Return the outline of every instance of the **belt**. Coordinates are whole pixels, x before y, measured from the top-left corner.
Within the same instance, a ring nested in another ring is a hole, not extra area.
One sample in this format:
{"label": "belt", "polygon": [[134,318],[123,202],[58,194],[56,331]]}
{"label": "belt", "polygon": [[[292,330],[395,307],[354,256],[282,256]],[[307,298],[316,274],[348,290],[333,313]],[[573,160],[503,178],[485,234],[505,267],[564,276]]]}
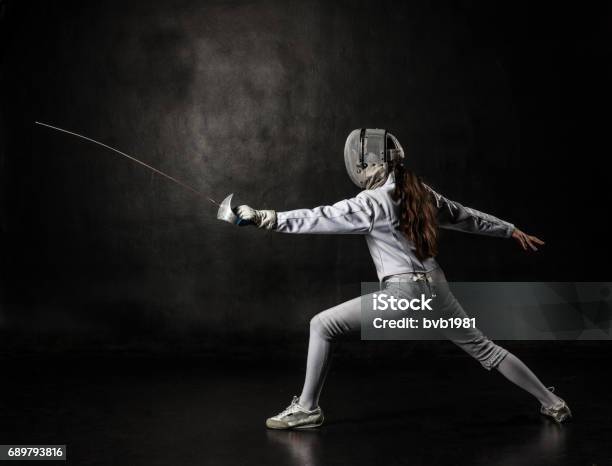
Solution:
{"label": "belt", "polygon": [[384,281],[387,282],[398,282],[411,281],[415,282],[420,281],[426,281],[431,283],[433,280],[430,274],[425,272],[411,272],[409,273],[405,273],[393,275]]}

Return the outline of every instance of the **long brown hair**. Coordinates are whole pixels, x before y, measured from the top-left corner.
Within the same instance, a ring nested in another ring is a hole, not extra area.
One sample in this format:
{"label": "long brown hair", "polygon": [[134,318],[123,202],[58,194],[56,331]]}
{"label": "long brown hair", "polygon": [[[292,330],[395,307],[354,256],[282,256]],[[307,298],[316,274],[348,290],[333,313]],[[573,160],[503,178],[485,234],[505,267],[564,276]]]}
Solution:
{"label": "long brown hair", "polygon": [[438,251],[438,227],[436,215],[436,211],[431,193],[424,185],[420,178],[401,164],[397,164],[394,168],[396,184],[394,196],[401,200],[400,213],[400,229],[415,246],[416,250],[416,256],[421,260],[436,256]]}

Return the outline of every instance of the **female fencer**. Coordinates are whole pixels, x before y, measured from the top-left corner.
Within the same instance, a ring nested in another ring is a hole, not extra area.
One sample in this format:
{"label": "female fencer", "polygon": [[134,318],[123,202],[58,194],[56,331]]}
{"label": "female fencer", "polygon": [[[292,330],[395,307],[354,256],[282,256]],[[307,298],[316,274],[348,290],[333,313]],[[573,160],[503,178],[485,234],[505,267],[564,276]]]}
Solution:
{"label": "female fencer", "polygon": [[[512,224],[445,198],[426,185],[405,166],[403,150],[396,137],[382,129],[358,129],[351,132],[345,144],[345,165],[351,180],[363,190],[355,197],[327,206],[281,212],[254,209],[244,204],[235,210],[240,218],[262,228],[284,233],[335,234],[360,234],[365,236],[383,290],[392,290],[405,297],[417,297],[433,291],[438,301],[437,311],[439,316],[465,318],[466,314],[449,289],[444,275],[436,261],[438,228],[449,229],[516,240],[524,250],[536,250],[543,242],[534,236],[526,234]],[[349,334],[360,334],[362,298],[358,297],[315,315],[311,321],[305,380],[300,396],[294,398],[288,407],[266,421],[267,427],[273,429],[300,429],[318,427],[324,422],[323,412],[318,403],[328,367],[334,340]],[[560,423],[572,417],[566,402],[544,386],[532,371],[518,358],[486,337],[476,328],[456,328],[442,333],[489,370],[494,368],[509,380],[534,396],[541,404],[540,413]]]}

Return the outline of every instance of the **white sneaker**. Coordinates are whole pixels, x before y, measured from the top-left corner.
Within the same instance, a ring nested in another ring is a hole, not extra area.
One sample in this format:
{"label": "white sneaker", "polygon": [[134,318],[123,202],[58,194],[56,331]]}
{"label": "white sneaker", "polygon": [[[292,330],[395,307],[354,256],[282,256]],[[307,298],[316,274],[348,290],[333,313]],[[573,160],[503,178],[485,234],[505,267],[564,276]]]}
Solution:
{"label": "white sneaker", "polygon": [[[540,408],[540,413],[551,418],[556,422],[560,424],[572,418],[572,414],[570,409],[566,402],[563,399],[559,398],[559,403],[555,405],[550,407],[546,407],[542,405]],[[554,392],[554,387],[547,387],[552,392]]]}
{"label": "white sneaker", "polygon": [[322,425],[324,421],[324,416],[320,406],[313,410],[307,410],[300,405],[298,397],[295,395],[290,405],[284,410],[278,414],[266,420],[266,426],[271,429],[305,429],[318,427]]}

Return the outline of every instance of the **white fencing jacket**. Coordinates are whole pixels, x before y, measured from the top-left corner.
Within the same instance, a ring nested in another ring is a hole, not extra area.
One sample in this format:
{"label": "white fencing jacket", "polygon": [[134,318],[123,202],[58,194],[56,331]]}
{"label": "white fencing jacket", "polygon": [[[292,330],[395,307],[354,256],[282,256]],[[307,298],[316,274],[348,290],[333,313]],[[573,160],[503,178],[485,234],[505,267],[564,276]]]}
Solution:
{"label": "white fencing jacket", "polygon": [[[394,200],[395,178],[392,172],[383,186],[374,189],[361,191],[356,197],[340,201],[330,206],[320,206],[313,209],[299,209],[277,213],[276,231],[284,233],[315,234],[364,234],[379,277],[381,281],[392,275],[414,272],[428,272],[435,269],[439,266],[433,257],[421,261],[417,258],[414,245],[400,229],[399,211],[400,201]],[[503,238],[511,237],[514,225],[490,215],[467,207],[447,199],[426,186],[433,196],[438,210],[438,225],[442,228]]]}

